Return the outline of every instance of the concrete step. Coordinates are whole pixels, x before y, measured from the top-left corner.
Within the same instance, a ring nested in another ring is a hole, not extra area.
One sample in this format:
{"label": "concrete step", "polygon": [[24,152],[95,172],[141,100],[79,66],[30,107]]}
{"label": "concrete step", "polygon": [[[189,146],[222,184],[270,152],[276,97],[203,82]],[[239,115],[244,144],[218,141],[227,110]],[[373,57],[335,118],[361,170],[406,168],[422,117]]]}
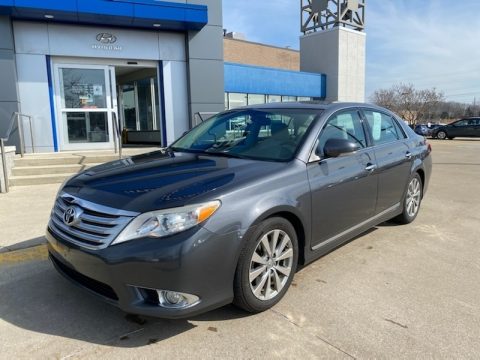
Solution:
{"label": "concrete step", "polygon": [[23,186],[36,185],[49,184],[62,183],[66,179],[71,176],[75,174],[75,172],[71,173],[67,173],[51,174],[44,175],[26,176],[12,176],[10,179],[10,186]]}
{"label": "concrete step", "polygon": [[15,167],[41,166],[60,165],[85,165],[103,163],[116,160],[118,159],[118,155],[102,155],[80,156],[73,155],[71,156],[57,156],[53,155],[48,157],[46,156],[27,156],[23,158],[18,157],[14,159]]}
{"label": "concrete step", "polygon": [[89,164],[85,165],[77,164],[69,164],[65,165],[59,165],[37,166],[17,166],[12,169],[12,176],[26,176],[47,175],[51,175],[69,173],[77,173],[86,169],[93,166],[97,165],[99,164]]}

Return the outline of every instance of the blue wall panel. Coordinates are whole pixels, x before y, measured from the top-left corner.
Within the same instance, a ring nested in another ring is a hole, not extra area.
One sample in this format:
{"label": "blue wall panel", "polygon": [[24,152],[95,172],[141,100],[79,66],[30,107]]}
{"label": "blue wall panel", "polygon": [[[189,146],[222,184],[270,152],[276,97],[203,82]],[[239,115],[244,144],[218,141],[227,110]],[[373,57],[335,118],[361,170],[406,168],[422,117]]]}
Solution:
{"label": "blue wall panel", "polygon": [[208,22],[208,8],[204,5],[189,4],[164,1],[148,0],[43,0],[0,0],[0,14],[8,14],[15,18],[22,19],[45,20],[45,15],[51,15],[55,16],[50,21],[107,25],[127,26],[153,29],[153,24],[161,24],[163,30],[201,30]]}
{"label": "blue wall panel", "polygon": [[40,1],[36,0],[14,0],[14,6],[18,8],[41,9],[45,9],[63,11],[67,12],[72,10],[76,10],[77,0],[63,0],[59,1],[53,0],[44,0]]}
{"label": "blue wall panel", "polygon": [[276,69],[239,64],[231,63],[225,63],[225,91],[239,93],[280,95],[289,96],[299,96],[325,98],[326,94],[326,76],[322,74],[317,74]]}
{"label": "blue wall panel", "polygon": [[98,0],[82,0],[78,2],[78,10],[79,14],[94,14],[105,15],[120,16],[124,17],[133,18],[134,14],[134,4],[130,3],[126,3],[110,1],[103,1],[99,7],[98,4]]}

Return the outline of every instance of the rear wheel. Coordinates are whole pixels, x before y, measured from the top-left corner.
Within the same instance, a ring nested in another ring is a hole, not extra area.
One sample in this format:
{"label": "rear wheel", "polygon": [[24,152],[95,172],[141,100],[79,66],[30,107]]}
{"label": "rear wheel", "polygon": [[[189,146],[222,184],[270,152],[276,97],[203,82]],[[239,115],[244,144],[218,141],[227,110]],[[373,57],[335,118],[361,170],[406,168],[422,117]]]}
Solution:
{"label": "rear wheel", "polygon": [[437,138],[443,140],[445,140],[447,137],[447,133],[444,131],[442,130],[437,133]]}
{"label": "rear wheel", "polygon": [[414,221],[418,214],[423,195],[423,187],[421,178],[418,173],[414,173],[416,174],[410,179],[404,198],[404,209],[402,213],[393,220],[396,222],[402,224],[408,224]]}
{"label": "rear wheel", "polygon": [[234,283],[234,304],[249,312],[255,313],[267,310],[279,302],[289,288],[297,267],[298,255],[298,242],[296,232],[290,222],[283,218],[275,217],[266,220],[259,225],[256,230],[248,240],[239,258]]}

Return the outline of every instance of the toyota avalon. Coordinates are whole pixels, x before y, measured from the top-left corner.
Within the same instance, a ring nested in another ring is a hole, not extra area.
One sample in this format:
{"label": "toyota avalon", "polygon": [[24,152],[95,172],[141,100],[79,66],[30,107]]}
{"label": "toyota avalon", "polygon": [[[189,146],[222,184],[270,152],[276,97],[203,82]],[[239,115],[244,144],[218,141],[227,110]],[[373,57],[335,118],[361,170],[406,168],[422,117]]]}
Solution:
{"label": "toyota avalon", "polygon": [[406,225],[416,218],[430,179],[432,163],[430,146],[423,137],[417,135],[396,115],[380,107],[362,104],[333,104],[285,103],[253,106],[223,112],[200,124],[165,149],[100,165],[80,173],[67,181],[59,191],[47,230],[49,256],[58,271],[70,280],[127,312],[169,318],[187,317],[232,303],[250,312],[262,312],[279,302],[289,288],[298,266],[307,264],[378,224],[391,219]]}

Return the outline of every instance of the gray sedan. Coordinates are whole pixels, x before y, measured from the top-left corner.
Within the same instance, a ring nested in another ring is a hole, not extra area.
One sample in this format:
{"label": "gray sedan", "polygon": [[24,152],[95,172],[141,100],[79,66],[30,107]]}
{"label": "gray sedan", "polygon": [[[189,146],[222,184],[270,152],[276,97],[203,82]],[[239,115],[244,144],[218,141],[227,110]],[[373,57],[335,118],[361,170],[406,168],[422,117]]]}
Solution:
{"label": "gray sedan", "polygon": [[279,302],[290,285],[298,266],[309,263],[379,223],[392,219],[401,224],[408,224],[416,218],[429,182],[432,164],[430,146],[423,137],[415,134],[399,117],[383,108],[355,103],[322,105],[303,103],[285,103],[246,107],[221,113],[194,128],[165,150],[133,157],[92,168],[70,179],[59,192],[47,230],[50,258],[58,270],[69,279],[127,312],[171,318],[191,316],[232,302],[250,312],[264,311]]}

